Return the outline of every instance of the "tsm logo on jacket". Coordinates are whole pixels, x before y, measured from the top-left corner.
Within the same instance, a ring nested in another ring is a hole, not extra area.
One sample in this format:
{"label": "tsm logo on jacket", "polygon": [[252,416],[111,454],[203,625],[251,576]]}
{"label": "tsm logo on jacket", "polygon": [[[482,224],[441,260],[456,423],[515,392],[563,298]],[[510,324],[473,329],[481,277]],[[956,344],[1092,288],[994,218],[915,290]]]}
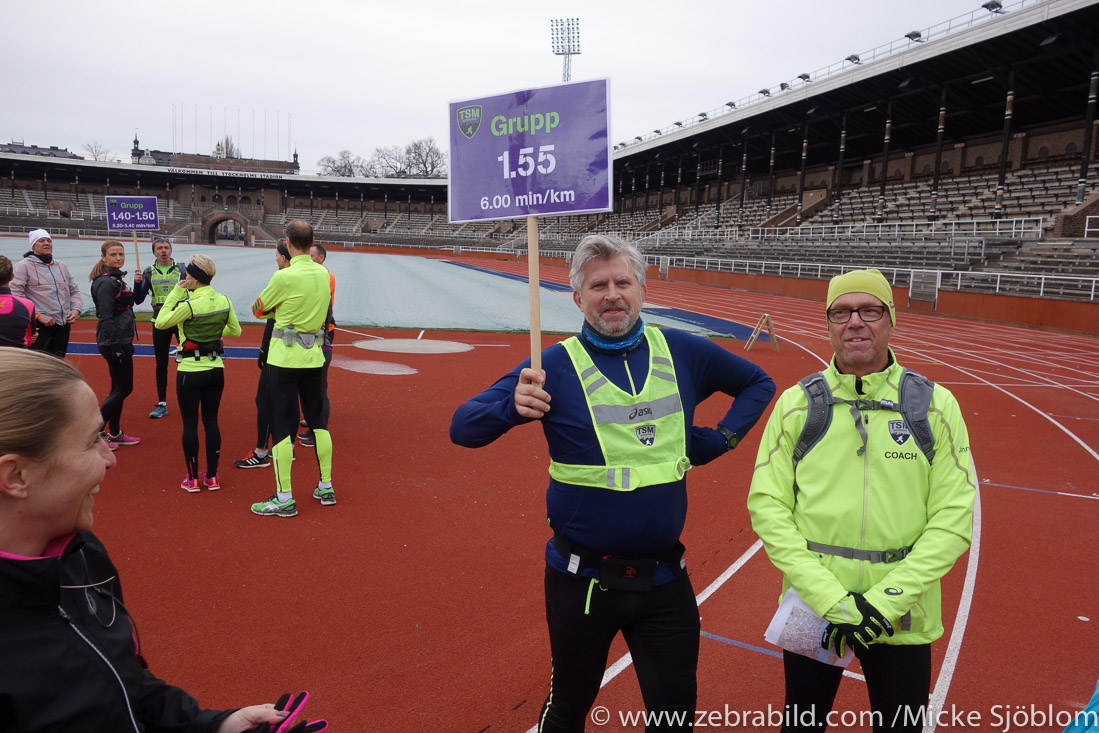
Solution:
{"label": "tsm logo on jacket", "polygon": [[651,446],[654,444],[656,432],[656,425],[640,425],[635,428],[635,433],[638,440],[645,446]]}

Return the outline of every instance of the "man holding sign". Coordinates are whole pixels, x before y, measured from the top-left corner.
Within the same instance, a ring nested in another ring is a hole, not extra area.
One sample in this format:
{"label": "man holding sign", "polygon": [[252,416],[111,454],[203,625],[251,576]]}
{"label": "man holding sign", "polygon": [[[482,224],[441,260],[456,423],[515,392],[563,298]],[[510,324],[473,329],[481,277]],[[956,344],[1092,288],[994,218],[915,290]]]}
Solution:
{"label": "man holding sign", "polygon": [[[540,732],[581,730],[600,687],[612,639],[621,631],[632,653],[646,708],[684,716],[673,728],[686,730],[694,715],[700,623],[679,537],[685,522],[687,501],[685,473],[693,465],[703,465],[735,447],[763,413],[775,391],[773,380],[755,365],[708,340],[673,329],[660,330],[643,324],[639,314],[645,297],[645,263],[636,246],[611,236],[588,236],[577,246],[570,273],[574,301],[585,317],[581,333],[541,352],[542,370],[532,370],[528,359],[456,411],[449,431],[453,442],[470,448],[487,445],[517,425],[540,420],[550,453],[547,513],[553,536],[546,545],[545,594],[552,660],[551,690],[539,717]],[[716,428],[693,425],[695,406],[718,391],[736,399]]]}

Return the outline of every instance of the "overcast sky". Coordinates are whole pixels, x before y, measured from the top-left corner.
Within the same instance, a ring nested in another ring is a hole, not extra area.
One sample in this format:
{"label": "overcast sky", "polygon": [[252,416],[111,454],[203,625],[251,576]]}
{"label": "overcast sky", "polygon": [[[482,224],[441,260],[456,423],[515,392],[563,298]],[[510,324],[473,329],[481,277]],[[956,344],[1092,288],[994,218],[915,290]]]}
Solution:
{"label": "overcast sky", "polygon": [[6,4],[0,62],[5,77],[0,110],[0,140],[66,148],[80,155],[85,144],[95,140],[127,161],[135,128],[144,148],[209,153],[214,143],[227,132],[249,156],[288,159],[287,149],[297,148],[303,170],[316,170],[319,158],[346,149],[367,158],[377,146],[401,145],[429,135],[446,151],[449,132],[448,102],[560,83],[563,59],[551,52],[550,19],[579,17],[581,54],[572,58],[572,80],[610,78],[612,139],[622,142],[742,98],[887,43],[975,10],[985,14],[977,0],[594,0],[547,3],[459,0],[256,2],[245,0],[162,2],[40,0]]}

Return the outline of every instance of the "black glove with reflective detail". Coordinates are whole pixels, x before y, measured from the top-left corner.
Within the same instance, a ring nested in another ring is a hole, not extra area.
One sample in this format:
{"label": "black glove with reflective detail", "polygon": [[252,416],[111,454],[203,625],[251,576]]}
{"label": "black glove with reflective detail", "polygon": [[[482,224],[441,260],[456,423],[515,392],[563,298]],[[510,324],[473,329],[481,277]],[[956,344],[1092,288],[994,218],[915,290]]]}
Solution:
{"label": "black glove with reflective detail", "polygon": [[[884,633],[889,636],[894,636],[894,630],[890,622],[860,594],[854,593],[848,595],[837,604],[839,612],[851,621],[839,623],[830,622],[822,634],[821,647],[825,649],[832,648],[838,656],[844,657],[845,646],[857,652],[867,649],[869,644]],[[853,599],[855,608],[849,607]]]}

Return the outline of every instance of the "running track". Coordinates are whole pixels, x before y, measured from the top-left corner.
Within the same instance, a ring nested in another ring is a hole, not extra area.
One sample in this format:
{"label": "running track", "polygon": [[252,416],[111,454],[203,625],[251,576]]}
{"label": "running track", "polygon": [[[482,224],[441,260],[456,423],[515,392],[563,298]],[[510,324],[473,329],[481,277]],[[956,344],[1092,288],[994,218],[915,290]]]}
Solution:
{"label": "running track", "polygon": [[[210,707],[250,704],[291,690],[310,689],[309,717],[328,717],[334,731],[525,731],[532,725],[547,689],[549,661],[541,598],[546,450],[538,429],[517,429],[488,447],[472,452],[449,444],[447,430],[453,409],[527,356],[526,334],[375,332],[362,337],[438,338],[475,344],[474,350],[457,354],[381,354],[352,347],[353,334],[342,333],[331,377],[337,506],[322,508],[308,497],[316,466],[308,450],[299,448],[294,474],[300,514],[292,520],[253,517],[247,506],[272,492],[271,471],[222,468],[223,492],[189,496],[177,488],[182,469],[174,395],[165,421],[144,418],[152,402],[152,359],[138,360],[136,394],[127,401],[124,428],[145,438],[141,446],[123,449],[96,502],[97,528],[118,563],[152,670],[189,690]],[[974,545],[944,581],[946,636],[934,645],[933,698],[948,711],[981,716],[977,730],[1002,729],[1006,713],[1076,711],[1089,699],[1099,673],[1099,599],[1094,542],[1099,507],[1099,339],[901,313],[893,343],[900,360],[947,386],[958,396],[968,423],[981,487]],[[761,636],[776,603],[780,580],[752,533],[744,504],[760,430],[755,430],[734,454],[690,472],[691,507],[684,538],[702,620],[699,709],[755,711],[782,706],[782,664]],[[750,325],[769,312],[783,344],[779,355],[762,342],[749,353],[785,389],[831,355],[817,302],[650,280],[648,301]],[[254,363],[231,361],[222,409],[223,466],[248,452],[254,439]],[[613,714],[643,707],[624,645],[615,643],[600,700]],[[836,710],[864,710],[865,687],[857,677],[842,685]],[[108,380],[102,358],[71,356],[103,397]],[[716,396],[698,410],[698,421],[714,424],[726,407]],[[524,264],[477,261],[476,265],[522,275]],[[565,269],[542,265],[543,281],[567,283]],[[374,373],[380,362],[416,371],[399,377]],[[74,340],[92,341],[94,324],[81,322]],[[257,345],[260,331],[248,326],[238,345]],[[614,723],[588,730],[641,730]]]}

